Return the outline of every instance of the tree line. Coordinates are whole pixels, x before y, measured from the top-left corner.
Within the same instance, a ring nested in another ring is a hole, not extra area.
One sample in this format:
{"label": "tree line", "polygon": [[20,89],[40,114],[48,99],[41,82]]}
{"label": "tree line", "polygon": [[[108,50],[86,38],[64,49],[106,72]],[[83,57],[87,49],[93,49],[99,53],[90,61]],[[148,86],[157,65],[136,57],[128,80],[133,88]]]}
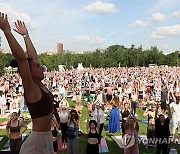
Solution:
{"label": "tree line", "polygon": [[[180,51],[175,51],[171,53],[166,55],[156,47],[152,46],[150,49],[144,50],[140,47],[135,47],[135,45],[131,45],[130,49],[122,45],[113,45],[104,50],[96,49],[96,51],[82,54],[74,54],[70,52],[66,52],[66,53],[61,55],[57,54],[49,55],[45,54],[41,54],[39,55],[40,63],[47,66],[48,70],[58,70],[58,65],[64,65],[66,69],[72,69],[72,65],[75,69],[78,65],[78,63],[82,63],[84,67],[92,67],[96,68],[103,67],[103,68],[108,67],[117,67],[119,66],[124,67],[128,67],[147,66],[150,64],[164,65],[175,66],[179,66],[180,58]],[[4,67],[8,67],[11,59],[13,59],[13,58],[12,54],[6,54],[0,53],[0,74],[2,75],[4,72]]]}

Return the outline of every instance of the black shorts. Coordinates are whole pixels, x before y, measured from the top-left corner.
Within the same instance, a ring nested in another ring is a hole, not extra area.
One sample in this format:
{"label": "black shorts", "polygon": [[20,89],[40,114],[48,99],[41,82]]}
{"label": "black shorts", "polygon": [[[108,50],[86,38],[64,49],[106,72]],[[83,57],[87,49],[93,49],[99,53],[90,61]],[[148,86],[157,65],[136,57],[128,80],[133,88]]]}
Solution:
{"label": "black shorts", "polygon": [[112,95],[106,95],[106,98],[109,103],[112,99]]}

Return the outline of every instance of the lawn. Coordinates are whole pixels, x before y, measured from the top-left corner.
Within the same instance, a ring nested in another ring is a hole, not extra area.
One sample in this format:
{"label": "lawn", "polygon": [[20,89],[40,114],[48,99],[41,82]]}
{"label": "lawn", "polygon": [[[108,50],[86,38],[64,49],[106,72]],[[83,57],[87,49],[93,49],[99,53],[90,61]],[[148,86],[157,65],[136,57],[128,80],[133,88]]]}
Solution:
{"label": "lawn", "polygon": [[[123,154],[123,149],[120,149],[118,145],[112,140],[111,136],[114,135],[121,135],[121,133],[118,134],[108,133],[106,130],[107,125],[108,121],[106,120],[104,129],[102,134],[105,138],[107,142],[109,150],[109,153],[107,154],[114,154],[118,153],[119,154]],[[86,124],[85,119],[87,118],[88,114],[88,112],[85,101],[82,101],[83,108],[82,111],[82,115],[80,118],[80,127],[84,134],[85,133],[86,135]],[[86,138],[83,136],[82,135],[79,139],[79,154],[85,154],[85,151],[87,142],[87,138]],[[156,149],[155,148],[147,149],[143,144],[139,144],[140,150],[140,154],[154,154],[156,153]],[[8,139],[6,135],[6,134],[5,130],[0,130],[0,136],[2,136],[4,137],[2,141],[0,143],[0,149],[4,149],[3,148],[6,143]],[[140,128],[139,134],[142,135],[142,134],[146,134],[146,127],[143,123],[139,122]],[[139,119],[147,119],[142,116],[143,112],[143,110],[139,109],[138,108],[137,112]],[[172,144],[168,146],[171,147],[175,147],[180,153],[180,146]],[[68,101],[70,105],[70,107],[74,108],[75,105],[74,104],[71,100],[72,99],[68,99]],[[29,120],[31,119],[27,118],[24,120],[28,123],[31,121]],[[63,152],[58,152],[58,154],[66,154],[67,152],[65,151]],[[0,123],[6,120],[8,119],[0,119]],[[26,133],[28,135],[30,131],[29,129]],[[26,111],[25,114],[28,114]]]}

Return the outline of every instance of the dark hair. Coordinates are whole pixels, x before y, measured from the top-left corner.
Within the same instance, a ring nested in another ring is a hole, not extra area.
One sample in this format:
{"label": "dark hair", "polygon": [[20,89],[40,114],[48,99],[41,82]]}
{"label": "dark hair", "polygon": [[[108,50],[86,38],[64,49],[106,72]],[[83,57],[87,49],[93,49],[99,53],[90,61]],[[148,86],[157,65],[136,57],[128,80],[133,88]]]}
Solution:
{"label": "dark hair", "polygon": [[89,123],[89,128],[92,128],[90,127],[91,123],[94,123],[95,125],[95,129],[97,126],[97,122],[94,120],[90,120]]}
{"label": "dark hair", "polygon": [[159,116],[160,119],[160,117],[164,117],[163,113],[162,115],[161,113]]}
{"label": "dark hair", "polygon": [[[14,68],[18,68],[19,70],[19,67],[17,61],[14,59],[10,61],[10,66]],[[32,58],[27,58],[28,62],[28,63],[34,59]]]}
{"label": "dark hair", "polygon": [[72,113],[75,113],[75,120],[79,120],[79,116],[76,110],[72,109],[70,112],[70,116]]}
{"label": "dark hair", "polygon": [[59,96],[56,94],[54,94],[53,97],[56,98]]}

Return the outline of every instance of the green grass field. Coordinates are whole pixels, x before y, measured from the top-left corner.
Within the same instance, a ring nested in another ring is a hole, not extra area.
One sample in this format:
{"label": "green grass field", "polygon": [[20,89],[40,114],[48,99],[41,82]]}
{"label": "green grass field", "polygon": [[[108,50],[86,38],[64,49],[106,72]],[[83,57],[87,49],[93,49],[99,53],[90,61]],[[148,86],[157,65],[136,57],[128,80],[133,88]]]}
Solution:
{"label": "green grass field", "polygon": [[[121,135],[121,133],[116,134],[110,133],[107,132],[106,129],[108,121],[106,120],[104,129],[102,134],[105,138],[107,142],[109,150],[109,153],[107,154],[114,154],[118,153],[119,154],[123,154],[123,149],[120,149],[118,145],[112,140],[111,136],[113,135],[118,136],[116,135]],[[84,133],[86,134],[87,133],[86,128],[86,124],[85,119],[86,119],[88,115],[88,111],[85,103],[84,101],[82,102],[83,106],[82,114],[80,118],[80,127],[83,132]],[[79,154],[83,154],[87,153],[85,151],[87,142],[87,138],[86,138],[82,136],[79,139]],[[156,152],[156,148],[152,148],[148,149],[142,144],[139,144],[140,154],[155,154]],[[2,141],[0,143],[0,149],[2,150],[8,139],[6,135],[6,131],[4,130],[0,130],[0,136],[2,136],[4,137]],[[139,134],[142,135],[142,134],[146,134],[146,127],[143,123],[139,122],[140,128]],[[139,109],[138,108],[137,112],[139,119],[146,119],[141,115],[143,114],[143,110]],[[175,147],[180,153],[180,145],[179,145],[172,144],[168,146],[171,147]],[[72,99],[68,99],[68,101],[70,105],[70,107],[74,108],[75,104],[70,100]],[[31,121],[29,120],[31,119],[27,118],[24,120],[28,123]],[[63,152],[58,152],[58,154],[66,154],[67,152],[65,151]],[[0,119],[0,123],[4,121],[9,120],[7,119]],[[31,130],[27,130],[26,133],[28,135],[30,131]],[[28,114],[27,112],[24,114]]]}

